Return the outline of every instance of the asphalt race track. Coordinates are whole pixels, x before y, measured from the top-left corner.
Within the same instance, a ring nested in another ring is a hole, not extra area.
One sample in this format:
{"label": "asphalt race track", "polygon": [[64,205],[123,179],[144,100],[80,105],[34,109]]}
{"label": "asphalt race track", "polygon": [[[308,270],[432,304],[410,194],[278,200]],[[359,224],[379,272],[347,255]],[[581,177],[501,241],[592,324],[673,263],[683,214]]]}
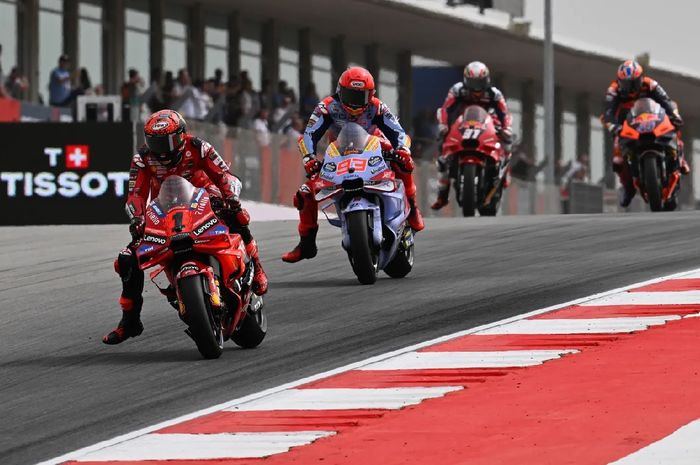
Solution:
{"label": "asphalt race track", "polygon": [[269,336],[257,350],[241,351],[231,344],[220,360],[202,361],[192,341],[183,333],[184,326],[150,282],[146,286],[143,335],[118,346],[104,346],[99,339],[118,322],[119,280],[112,267],[113,258],[129,237],[126,226],[0,228],[0,460],[4,465],[33,463],[186,413],[420,341],[638,281],[700,266],[700,216],[695,212],[609,216],[546,216],[432,220],[417,239],[415,269],[405,280],[392,280],[383,274],[374,286],[361,286],[356,281],[341,247],[338,230],[325,225],[320,229],[318,258],[293,265],[283,263],[277,257],[296,242],[295,222],[257,223],[254,227],[271,283],[266,303],[269,319]]}

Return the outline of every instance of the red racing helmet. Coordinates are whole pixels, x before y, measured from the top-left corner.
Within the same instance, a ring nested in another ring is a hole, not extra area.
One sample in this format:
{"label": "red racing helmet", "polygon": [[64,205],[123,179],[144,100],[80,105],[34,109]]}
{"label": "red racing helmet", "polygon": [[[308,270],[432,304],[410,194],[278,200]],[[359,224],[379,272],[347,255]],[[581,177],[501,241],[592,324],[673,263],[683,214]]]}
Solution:
{"label": "red racing helmet", "polygon": [[151,115],[144,126],[145,142],[151,152],[156,155],[159,161],[164,164],[171,164],[179,157],[185,141],[186,127],[185,119],[176,111],[165,109],[157,112]]}
{"label": "red racing helmet", "polygon": [[374,79],[370,72],[366,69],[361,67],[350,67],[341,74],[338,83],[337,92],[340,100],[344,108],[349,114],[356,115],[361,113],[368,107],[370,100],[375,96],[375,86]]}
{"label": "red racing helmet", "polygon": [[640,64],[633,60],[627,60],[619,66],[617,73],[617,80],[620,91],[626,95],[635,96],[640,92],[643,82],[643,69]]}

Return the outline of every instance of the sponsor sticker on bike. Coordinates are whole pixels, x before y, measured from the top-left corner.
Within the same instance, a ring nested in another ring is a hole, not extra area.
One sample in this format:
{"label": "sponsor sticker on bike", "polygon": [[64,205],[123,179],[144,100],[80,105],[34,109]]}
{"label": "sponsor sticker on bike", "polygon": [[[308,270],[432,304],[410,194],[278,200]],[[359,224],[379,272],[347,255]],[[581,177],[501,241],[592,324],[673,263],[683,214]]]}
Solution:
{"label": "sponsor sticker on bike", "polygon": [[165,244],[167,240],[165,237],[155,235],[147,234],[143,236],[143,241],[163,245]]}
{"label": "sponsor sticker on bike", "polygon": [[199,236],[205,232],[213,226],[218,223],[218,218],[214,217],[210,219],[193,231],[194,236]]}

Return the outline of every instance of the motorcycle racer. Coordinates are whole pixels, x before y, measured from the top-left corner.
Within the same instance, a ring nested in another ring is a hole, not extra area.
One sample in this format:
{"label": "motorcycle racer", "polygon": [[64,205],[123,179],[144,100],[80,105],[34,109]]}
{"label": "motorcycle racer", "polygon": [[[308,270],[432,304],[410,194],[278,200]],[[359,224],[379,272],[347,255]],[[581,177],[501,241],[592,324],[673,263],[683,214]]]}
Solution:
{"label": "motorcycle racer", "polygon": [[351,67],[343,72],[338,82],[336,93],[323,99],[316,107],[309,120],[304,133],[299,139],[299,148],[309,180],[301,186],[294,198],[294,204],[299,211],[300,222],[298,227],[300,242],[293,250],[283,255],[282,260],[291,263],[315,257],[317,250],[315,241],[318,228],[318,206],[314,195],[322,185],[317,176],[322,164],[315,156],[317,144],[328,130],[332,142],[344,125],[349,122],[357,123],[370,133],[381,131],[395,151],[395,160],[391,160],[391,167],[404,184],[411,210],[408,220],[409,225],[416,231],[424,229],[422,216],[416,204],[416,187],[413,179],[412,172],[415,166],[410,152],[410,139],[396,118],[385,104],[375,96],[375,86],[374,79],[370,72],[361,67]]}
{"label": "motorcycle racer", "polygon": [[[628,207],[636,192],[629,168],[624,160],[618,137],[628,113],[639,98],[651,98],[661,105],[676,129],[680,129],[684,124],[676,105],[657,81],[645,75],[642,66],[634,60],[627,60],[618,67],[617,75],[608,88],[605,99],[605,111],[601,118],[604,125],[614,139],[613,160],[613,169],[617,174],[623,187],[623,195],[619,202],[622,207]],[[679,165],[670,169],[675,170],[679,168],[682,174],[689,174],[689,167],[683,156],[683,143],[680,138],[680,132],[677,131],[679,152],[678,157]]]}
{"label": "motorcycle racer", "polygon": [[487,66],[483,62],[474,61],[465,66],[463,76],[463,81],[455,83],[449,90],[442,106],[437,113],[441,143],[441,153],[437,160],[438,174],[438,198],[430,207],[436,211],[448,204],[450,183],[448,163],[444,151],[444,139],[453,123],[469,105],[478,105],[489,111],[493,111],[500,126],[498,130],[499,139],[506,153],[506,160],[510,157],[513,136],[512,129],[512,117],[508,109],[505,98],[499,89],[491,85],[490,72]]}
{"label": "motorcycle racer", "polygon": [[139,267],[136,251],[144,232],[147,200],[157,196],[161,184],[168,176],[179,175],[198,187],[206,188],[211,197],[212,205],[219,206],[215,210],[232,232],[240,234],[248,254],[254,262],[253,292],[262,296],[267,290],[268,284],[266,275],[260,263],[257,245],[249,229],[250,217],[239,201],[241,182],[230,172],[227,164],[209,143],[187,133],[186,122],[180,114],[172,110],[162,110],[151,115],[144,127],[146,144],[132,158],[126,207],[126,212],[130,219],[129,229],[133,240],[119,254],[114,263],[115,270],[121,277],[123,289],[119,301],[122,311],[122,317],[117,327],[103,338],[104,344],[118,344],[131,337],[140,335],[143,330],[140,315],[143,301],[144,273]]}

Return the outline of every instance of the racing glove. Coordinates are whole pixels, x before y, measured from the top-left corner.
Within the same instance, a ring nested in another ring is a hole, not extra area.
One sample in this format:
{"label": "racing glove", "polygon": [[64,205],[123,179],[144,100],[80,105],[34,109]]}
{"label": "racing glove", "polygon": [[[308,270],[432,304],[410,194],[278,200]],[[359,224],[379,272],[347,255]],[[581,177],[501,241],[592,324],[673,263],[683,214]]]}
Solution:
{"label": "racing glove", "polygon": [[504,149],[508,152],[510,152],[512,148],[513,134],[511,128],[504,128],[499,131],[499,136],[503,144]]}
{"label": "racing glove", "polygon": [[304,167],[307,174],[307,178],[309,178],[320,171],[322,165],[320,161],[317,160],[314,156],[310,154],[306,154],[303,158]]}
{"label": "racing glove", "polygon": [[671,122],[674,126],[676,129],[681,128],[684,124],[683,120],[680,115],[678,111],[679,110],[674,110],[669,116],[669,118]]}
{"label": "racing glove", "polygon": [[145,226],[144,216],[135,216],[131,219],[129,227],[129,231],[132,237],[132,241],[135,242],[139,241],[143,237]]}
{"label": "racing glove", "polygon": [[399,147],[394,153],[394,161],[398,164],[402,171],[409,173],[413,171],[415,167],[414,161],[411,156],[410,150],[404,147]]}
{"label": "racing glove", "polygon": [[606,127],[609,132],[613,137],[618,136],[622,129],[622,126],[618,124],[608,123],[607,122]]}

